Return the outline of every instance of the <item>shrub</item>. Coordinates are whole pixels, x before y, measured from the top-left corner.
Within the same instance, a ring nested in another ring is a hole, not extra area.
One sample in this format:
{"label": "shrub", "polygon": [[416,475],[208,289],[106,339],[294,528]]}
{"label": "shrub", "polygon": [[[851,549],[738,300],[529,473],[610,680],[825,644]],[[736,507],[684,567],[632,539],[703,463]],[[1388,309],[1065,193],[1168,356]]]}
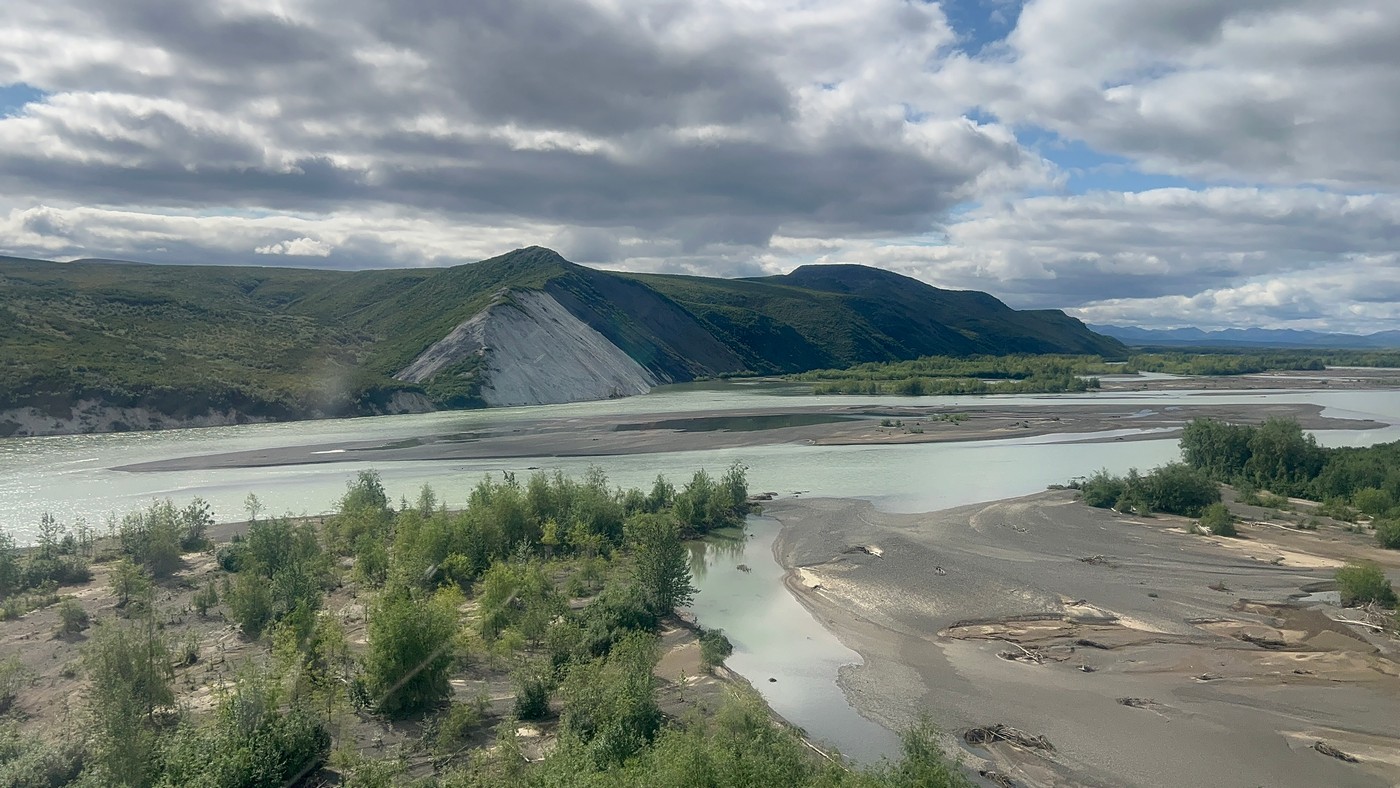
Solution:
{"label": "shrub", "polygon": [[439,754],[451,754],[461,749],[469,742],[472,735],[482,725],[486,698],[482,695],[476,702],[466,703],[454,703],[439,719],[434,744]]}
{"label": "shrub", "polygon": [[206,616],[208,611],[219,603],[219,597],[218,592],[212,579],[204,587],[193,595],[193,602],[196,612],[202,617]]}
{"label": "shrub", "polygon": [[720,665],[733,653],[733,646],[721,629],[707,630],[701,632],[699,640],[702,664],[709,668]]}
{"label": "shrub", "polygon": [[66,634],[71,634],[79,632],[86,628],[89,622],[89,616],[82,606],[75,599],[69,598],[62,601],[58,610],[60,621],[59,632]]}
{"label": "shrub", "polygon": [[1391,519],[1389,520],[1379,520],[1374,523],[1375,535],[1378,543],[1382,548],[1391,549],[1400,549],[1400,519]]}
{"label": "shrub", "polygon": [[1373,517],[1380,517],[1386,515],[1395,504],[1389,493],[1384,490],[1372,487],[1359,490],[1353,495],[1352,502],[1355,507],[1362,512]]}
{"label": "shrub", "polygon": [[1349,606],[1375,603],[1392,608],[1396,602],[1396,595],[1389,580],[1385,576],[1380,567],[1373,562],[1352,562],[1337,571],[1336,578],[1343,605]]}
{"label": "shrub", "polygon": [[1205,509],[1200,519],[1200,525],[1206,528],[1213,534],[1218,536],[1233,537],[1237,535],[1233,517],[1224,504],[1220,503],[1213,503]]}
{"label": "shrub", "polygon": [[451,589],[440,591],[429,600],[416,600],[403,590],[383,591],[368,620],[369,649],[365,659],[366,678],[379,711],[391,716],[404,716],[424,710],[442,701],[451,693],[448,674],[454,660],[452,647],[458,628],[458,608],[461,598],[458,592]]}
{"label": "shrub", "polygon": [[537,666],[524,666],[516,671],[512,677],[516,693],[514,704],[516,718],[523,720],[540,720],[549,715],[549,702],[554,683],[552,673]]}

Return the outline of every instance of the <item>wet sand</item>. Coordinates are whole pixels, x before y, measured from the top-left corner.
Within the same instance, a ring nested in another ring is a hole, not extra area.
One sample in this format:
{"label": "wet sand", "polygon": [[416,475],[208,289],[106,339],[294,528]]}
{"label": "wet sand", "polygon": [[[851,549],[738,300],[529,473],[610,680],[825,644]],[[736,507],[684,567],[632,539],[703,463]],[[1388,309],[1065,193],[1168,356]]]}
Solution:
{"label": "wet sand", "polygon": [[[878,513],[868,502],[840,499],[784,499],[765,504],[765,512],[784,524],[773,551],[788,570],[787,587],[865,663],[844,669],[840,684],[861,713],[897,730],[926,713],[945,730],[946,744],[976,770],[998,773],[1016,785],[1171,786],[1389,786],[1400,783],[1400,642],[1331,619],[1356,613],[1296,599],[1332,579],[1333,568],[1352,556],[1379,559],[1400,580],[1400,553],[1378,550],[1369,538],[1338,529],[1304,532],[1262,524],[1243,524],[1238,541],[1191,535],[1180,517],[1136,518],[1082,506],[1071,491],[1052,491],[1023,498],[918,515]],[[997,723],[1016,729],[975,745],[979,730]],[[1317,742],[1358,759],[1354,764],[1318,751]]]}
{"label": "wet sand", "polygon": [[664,452],[722,449],[791,443],[815,445],[870,445],[974,441],[1082,434],[1085,441],[1156,439],[1176,437],[1181,427],[1194,418],[1209,417],[1240,423],[1257,423],[1271,417],[1296,418],[1305,429],[1368,429],[1386,426],[1380,422],[1322,417],[1322,406],[1307,404],[1269,404],[1104,405],[1047,401],[1043,404],[1007,406],[994,403],[970,407],[870,405],[854,406],[821,405],[806,401],[790,407],[641,416],[546,418],[515,422],[473,431],[402,438],[293,446],[175,458],[118,467],[123,471],[171,471],[349,462],[372,463],[432,460],[473,460],[541,457],[597,457]]}

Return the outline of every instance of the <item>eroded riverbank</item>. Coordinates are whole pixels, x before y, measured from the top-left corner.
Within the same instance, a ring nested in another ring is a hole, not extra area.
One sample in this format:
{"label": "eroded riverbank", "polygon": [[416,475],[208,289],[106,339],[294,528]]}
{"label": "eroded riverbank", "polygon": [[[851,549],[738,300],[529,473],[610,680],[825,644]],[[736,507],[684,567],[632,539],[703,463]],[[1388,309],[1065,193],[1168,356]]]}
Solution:
{"label": "eroded riverbank", "polygon": [[[1244,525],[1240,541],[1191,536],[1178,518],[1139,519],[1082,506],[1070,491],[1050,493],[917,515],[881,513],[864,501],[822,499],[774,501],[765,511],[784,524],[773,551],[788,570],[787,587],[815,616],[864,660],[841,671],[841,685],[860,712],[896,730],[926,712],[945,728],[949,748],[961,748],[969,762],[1025,785],[1383,786],[1400,779],[1400,682],[1396,643],[1330,620],[1331,607],[1293,601],[1305,589],[1328,580],[1342,560],[1361,556],[1382,560],[1396,576],[1400,555],[1378,550],[1367,538],[1333,529],[1307,533],[1265,525]],[[970,747],[965,733],[997,723],[1044,738],[1049,748],[997,742]],[[1353,764],[1321,753],[1313,747],[1319,740],[1359,759]]]}

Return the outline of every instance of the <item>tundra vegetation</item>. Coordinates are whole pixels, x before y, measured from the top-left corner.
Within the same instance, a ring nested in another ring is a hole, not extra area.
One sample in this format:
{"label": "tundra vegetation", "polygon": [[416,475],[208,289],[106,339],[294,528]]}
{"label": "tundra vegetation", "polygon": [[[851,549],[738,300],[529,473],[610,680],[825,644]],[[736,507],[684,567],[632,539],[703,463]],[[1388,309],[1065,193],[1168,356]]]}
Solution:
{"label": "tundra vegetation", "polygon": [[[245,531],[228,544],[208,545],[209,509],[197,502],[183,509],[163,501],[114,524],[107,539],[83,541],[48,520],[31,549],[0,539],[4,599],[24,598],[18,609],[59,604],[61,637],[80,640],[82,656],[53,679],[72,681],[77,707],[42,727],[26,725],[18,710],[39,686],[18,657],[0,663],[0,784],[11,786],[280,786],[309,784],[445,786],[961,786],[971,784],[937,746],[936,732],[925,723],[906,731],[902,758],[860,770],[816,754],[794,730],[776,721],[752,692],[733,686],[708,703],[665,712],[659,697],[660,630],[694,594],[684,540],[742,524],[749,507],[745,468],[737,464],[716,478],[701,470],[679,488],[659,477],[650,490],[613,488],[596,468],[579,478],[544,474],[481,480],[461,510],[448,510],[426,486],[416,500],[392,505],[375,473],[358,474],[329,518],[266,517],[256,505]],[[703,666],[718,665],[733,648],[720,632],[705,630],[698,637]],[[107,577],[106,589],[58,602],[59,591],[90,581],[94,569]],[[506,689],[507,703],[456,689],[467,678]],[[407,736],[396,755],[368,754],[375,739]],[[217,636],[199,641],[191,625],[222,620]],[[548,732],[545,747],[522,721]]]}
{"label": "tundra vegetation", "polygon": [[787,376],[789,380],[813,384],[814,394],[887,395],[913,396],[1000,393],[1045,393],[1082,392],[1100,388],[1097,376],[1133,374],[1143,372],[1209,376],[1238,375],[1274,371],[1321,370],[1330,365],[1382,367],[1400,366],[1400,352],[1320,351],[1277,351],[1242,353],[1223,351],[1204,353],[1134,353],[1117,362],[1098,355],[1027,354],[967,356],[930,356],[904,361],[865,363],[843,369],[823,369]]}

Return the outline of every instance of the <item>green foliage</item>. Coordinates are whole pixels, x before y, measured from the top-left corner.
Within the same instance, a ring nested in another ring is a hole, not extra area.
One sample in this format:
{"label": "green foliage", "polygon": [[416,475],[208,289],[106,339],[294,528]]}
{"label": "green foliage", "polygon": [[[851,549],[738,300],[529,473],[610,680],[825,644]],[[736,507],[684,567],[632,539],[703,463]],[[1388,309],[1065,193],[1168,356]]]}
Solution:
{"label": "green foliage", "polygon": [[1073,482],[1070,486],[1081,491],[1082,500],[1089,505],[1101,508],[1113,508],[1145,514],[1156,511],[1199,518],[1207,507],[1220,501],[1220,492],[1217,484],[1203,473],[1181,463],[1169,463],[1141,476],[1134,468],[1124,477],[1119,477],[1102,470],[1083,480]]}
{"label": "green foliage", "polygon": [[636,632],[616,644],[606,658],[573,665],[568,671],[559,691],[563,704],[559,733],[561,748],[571,751],[581,761],[600,771],[619,766],[647,746],[661,726],[662,716],[654,696],[655,680],[652,672],[657,660],[655,637]]}
{"label": "green foliage", "polygon": [[1389,491],[1373,487],[1368,487],[1356,491],[1352,497],[1352,503],[1359,511],[1372,517],[1380,517],[1385,515],[1395,507],[1395,501]]}
{"label": "green foliage", "polygon": [[156,628],[154,618],[150,615],[134,627],[107,622],[98,627],[88,644],[83,658],[92,684],[87,697],[97,743],[97,769],[104,783],[114,785],[150,785],[158,771],[157,754],[158,733],[150,719],[153,710],[173,704],[171,657],[167,644]]}
{"label": "green foliage", "polygon": [[186,725],[167,740],[162,777],[157,783],[161,788],[187,786],[198,788],[277,788],[297,784],[324,762],[330,747],[330,735],[310,711],[299,707],[284,709],[274,676],[244,671],[222,699],[215,714],[199,726]]}
{"label": "green foliage", "polygon": [[78,731],[68,731],[52,740],[45,740],[38,732],[26,729],[25,724],[14,721],[0,722],[0,784],[9,788],[56,788],[76,783],[90,755],[86,738]]}
{"label": "green foliage", "polygon": [[1200,518],[1200,525],[1205,528],[1211,533],[1218,536],[1233,537],[1238,535],[1234,522],[1233,516],[1223,503],[1213,503],[1206,507]]}
{"label": "green foliage", "polygon": [[669,615],[675,608],[689,605],[696,591],[692,584],[688,552],[681,540],[679,525],[666,516],[658,514],[637,514],[626,523],[626,537],[633,556],[634,579],[650,610],[657,615]]}
{"label": "green foliage", "polygon": [[514,709],[516,717],[521,720],[539,720],[548,717],[550,697],[554,689],[555,680],[551,670],[543,666],[527,663],[517,668],[512,675],[512,681],[515,691]]}
{"label": "green foliage", "polygon": [[1387,607],[1394,607],[1397,599],[1391,584],[1379,566],[1372,562],[1361,561],[1348,563],[1335,574],[1343,605],[1349,606],[1375,603]]}
{"label": "green foliage", "polygon": [[178,510],[170,499],[153,502],[147,510],[130,513],[123,518],[118,534],[122,551],[158,579],[168,576],[179,568],[182,552],[186,545],[201,549],[206,543],[205,534],[213,519],[206,502],[196,498],[185,510]]}
{"label": "green foliage", "polygon": [[59,632],[66,634],[75,634],[88,627],[89,617],[86,611],[77,600],[69,598],[62,601],[59,606],[58,611],[60,621]]}
{"label": "green foliage", "polygon": [[705,629],[700,632],[699,641],[702,664],[711,668],[721,665],[733,652],[733,645],[721,629]]}
{"label": "green foliage", "polygon": [[21,689],[28,685],[31,678],[31,673],[23,664],[18,656],[13,654],[0,661],[0,715],[9,710]]}
{"label": "green foliage", "polygon": [[295,622],[299,640],[308,636],[324,592],[324,585],[329,574],[329,560],[322,550],[312,526],[282,518],[251,521],[247,532],[229,563],[238,567],[238,575],[225,599],[233,617],[250,640],[259,638],[267,626],[285,620]]}
{"label": "green foliage", "polygon": [[151,592],[150,580],[141,567],[124,556],[113,564],[109,577],[110,587],[119,607],[125,607],[133,601],[144,600]]}
{"label": "green foliage", "polygon": [[215,607],[219,602],[219,594],[212,579],[207,582],[204,588],[199,590],[193,595],[192,602],[197,613],[202,617],[207,616],[209,610]]}
{"label": "green foliage", "polygon": [[433,742],[437,753],[444,755],[452,754],[463,748],[479,730],[484,720],[487,698],[482,694],[474,702],[454,703],[438,719]]}
{"label": "green foliage", "polygon": [[543,636],[548,625],[563,610],[564,604],[553,582],[538,561],[501,561],[492,565],[477,586],[475,596],[480,614],[480,632],[488,640],[494,640],[508,629],[515,628],[528,639],[537,640]]}
{"label": "green foliage", "polygon": [[[904,396],[1082,392],[1097,389],[1100,382],[1090,375],[1122,372],[1121,366],[1108,365],[1099,356],[1016,355],[956,357],[929,356],[907,361],[862,364],[843,370],[820,370],[788,376],[790,380],[813,383],[813,394],[899,395]],[[897,426],[889,419],[884,419],[880,426]]]}
{"label": "green foliage", "polygon": [[1376,540],[1381,548],[1392,549],[1400,549],[1400,519],[1376,520],[1374,524]]}
{"label": "green foliage", "polygon": [[369,648],[364,659],[366,677],[378,711],[392,717],[403,717],[423,711],[443,701],[449,694],[448,672],[454,661],[453,644],[458,631],[458,607],[461,601],[460,594],[450,589],[440,591],[427,599],[416,599],[404,590],[389,589],[380,594],[369,615]]}

